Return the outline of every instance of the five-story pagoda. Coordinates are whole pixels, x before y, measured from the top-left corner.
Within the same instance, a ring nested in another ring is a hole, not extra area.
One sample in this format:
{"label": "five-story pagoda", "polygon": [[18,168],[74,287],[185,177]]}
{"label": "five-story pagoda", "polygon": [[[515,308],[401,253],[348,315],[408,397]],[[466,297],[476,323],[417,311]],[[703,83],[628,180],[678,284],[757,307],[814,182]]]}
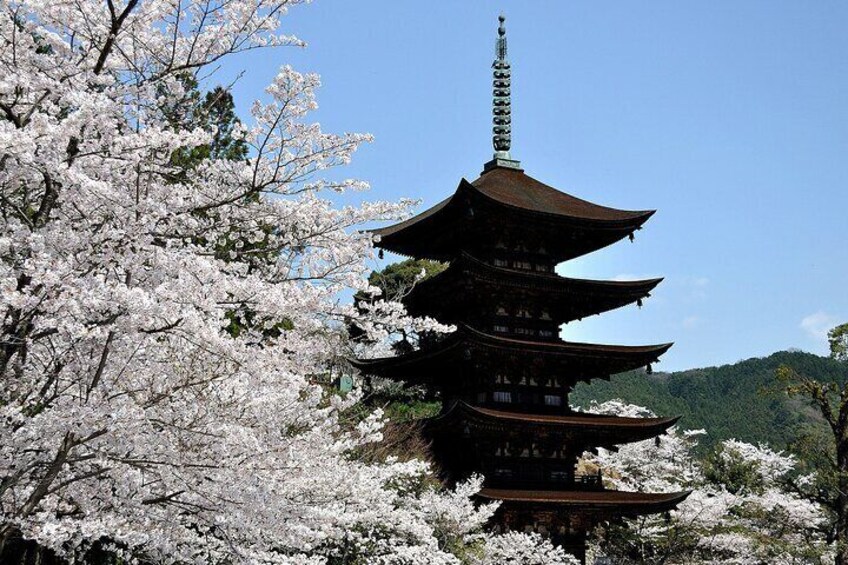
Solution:
{"label": "five-story pagoda", "polygon": [[452,196],[407,221],[377,231],[379,247],[404,255],[449,262],[447,270],[418,284],[403,300],[410,312],[457,325],[458,330],[437,343],[398,357],[355,361],[362,372],[428,386],[443,399],[443,412],[426,424],[438,465],[449,482],[477,472],[487,477],[480,498],[501,501],[497,527],[523,531],[531,529],[544,533],[584,560],[586,534],[597,522],[671,510],[687,493],[659,494],[606,490],[599,474],[580,475],[575,468],[583,452],[656,437],[669,428],[677,418],[623,418],[575,412],[569,407],[568,396],[575,384],[650,365],[672,344],[640,346],[599,345],[561,341],[559,325],[636,302],[640,303],[661,279],[621,282],[561,278],[554,270],[556,265],[632,236],[654,212],[616,210],[573,197],[527,176],[510,154],[510,76],[503,16],[500,17],[494,65],[494,156],[476,181],[462,180]]}

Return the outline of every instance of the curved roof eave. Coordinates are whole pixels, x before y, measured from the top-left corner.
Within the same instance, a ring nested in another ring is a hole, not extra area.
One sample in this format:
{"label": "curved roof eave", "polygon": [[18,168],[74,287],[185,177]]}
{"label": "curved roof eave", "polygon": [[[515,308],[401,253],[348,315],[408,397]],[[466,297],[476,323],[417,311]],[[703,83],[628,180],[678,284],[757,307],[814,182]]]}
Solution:
{"label": "curved roof eave", "polygon": [[451,262],[449,268],[421,282],[430,286],[441,277],[445,276],[448,271],[462,269],[462,261],[468,264],[473,268],[478,268],[505,277],[514,277],[544,283],[560,285],[564,287],[573,285],[605,287],[624,290],[649,292],[663,281],[664,277],[623,281],[618,280],[587,279],[564,277],[556,274],[525,271],[492,265],[474,257],[466,252],[462,252],[458,260]]}
{"label": "curved roof eave", "polygon": [[691,491],[682,491],[671,493],[650,493],[606,490],[592,491],[549,491],[498,489],[484,488],[476,495],[482,498],[507,502],[538,503],[571,506],[590,506],[594,507],[613,506],[627,506],[644,507],[649,513],[652,507],[659,507],[659,511],[668,508],[673,508],[691,494]]}
{"label": "curved roof eave", "polygon": [[[627,211],[598,205],[557,190],[518,171],[502,172],[507,169],[496,169],[471,182],[462,177],[454,194],[422,212],[406,220],[386,227],[369,230],[375,235],[386,237],[395,236],[429,219],[434,218],[452,202],[457,194],[464,190],[469,190],[491,202],[509,209],[518,210],[560,219],[566,218],[590,223],[600,227],[639,229],[657,210]],[[502,176],[515,174],[523,177],[520,184],[515,182],[502,184],[484,181]]]}
{"label": "curved roof eave", "polygon": [[420,223],[434,216],[444,208],[449,205],[455,195],[453,195],[441,201],[435,205],[412,217],[400,222],[386,227],[369,230],[372,234],[382,237],[394,235]]}
{"label": "curved roof eave", "polygon": [[558,425],[566,427],[573,426],[590,426],[598,428],[632,428],[665,431],[676,423],[680,417],[663,418],[659,417],[646,418],[622,417],[584,413],[578,413],[566,415],[554,414],[533,414],[518,412],[512,412],[474,406],[462,401],[457,401],[445,412],[432,420],[433,422],[449,419],[455,412],[465,411],[483,418],[501,421],[515,421],[533,424]]}
{"label": "curved roof eave", "polygon": [[674,343],[642,346],[605,345],[571,342],[559,342],[529,341],[497,336],[485,333],[462,324],[441,344],[431,349],[415,351],[404,355],[369,359],[350,359],[351,364],[362,370],[366,370],[370,367],[401,366],[442,354],[467,341],[509,348],[532,349],[538,352],[548,352],[556,354],[608,358],[611,354],[628,355],[651,355],[654,362],[671,347]]}
{"label": "curved roof eave", "polygon": [[518,170],[499,168],[485,173],[471,183],[463,178],[460,184],[466,183],[478,193],[493,201],[518,209],[555,216],[573,218],[603,224],[630,224],[635,220],[642,224],[657,210],[623,210],[600,205],[574,196],[549,186]]}
{"label": "curved roof eave", "polygon": [[497,344],[527,347],[556,352],[607,356],[612,353],[631,354],[642,354],[654,353],[659,357],[673,346],[673,342],[639,346],[616,345],[561,341],[557,342],[523,340],[509,337],[503,337],[485,333],[468,326],[461,326],[462,330],[478,338],[479,341],[487,341]]}

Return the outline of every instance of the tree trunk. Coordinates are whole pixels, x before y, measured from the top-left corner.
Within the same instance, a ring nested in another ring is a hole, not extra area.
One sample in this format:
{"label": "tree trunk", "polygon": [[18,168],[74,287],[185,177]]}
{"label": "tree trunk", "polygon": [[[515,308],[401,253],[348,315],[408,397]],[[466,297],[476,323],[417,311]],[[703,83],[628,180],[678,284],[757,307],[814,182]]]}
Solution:
{"label": "tree trunk", "polygon": [[835,565],[848,565],[848,497],[840,493],[838,500],[837,516],[836,531],[836,546]]}
{"label": "tree trunk", "polygon": [[837,442],[836,449],[837,453],[838,491],[835,510],[836,516],[836,548],[835,565],[848,565],[848,438],[845,433],[841,433],[839,437],[835,438]]}
{"label": "tree trunk", "polygon": [[4,565],[61,565],[68,562],[61,561],[50,549],[40,547],[36,542],[21,539],[17,533],[13,533],[0,548],[0,562]]}

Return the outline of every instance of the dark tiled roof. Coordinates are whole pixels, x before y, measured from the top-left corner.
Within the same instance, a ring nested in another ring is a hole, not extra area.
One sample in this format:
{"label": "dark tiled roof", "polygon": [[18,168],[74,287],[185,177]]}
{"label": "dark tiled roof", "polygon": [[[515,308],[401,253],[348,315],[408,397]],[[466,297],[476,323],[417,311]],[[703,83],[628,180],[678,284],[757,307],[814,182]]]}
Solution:
{"label": "dark tiled roof", "polygon": [[599,205],[570,195],[553,188],[525,174],[520,170],[504,168],[495,168],[484,173],[476,180],[470,183],[481,193],[498,202],[526,210],[591,220],[608,221],[625,221],[643,218],[647,219],[655,211],[625,211]]}
{"label": "dark tiled roof", "polygon": [[498,489],[484,488],[477,494],[482,498],[507,502],[545,503],[569,506],[612,506],[616,507],[627,506],[644,507],[650,511],[657,511],[655,507],[666,508],[672,508],[686,498],[691,492],[687,491],[672,493],[649,493],[605,490],[601,491],[553,491]]}
{"label": "dark tiled roof", "polygon": [[547,424],[569,426],[623,428],[655,428],[666,429],[678,421],[679,417],[669,418],[641,418],[621,417],[583,413],[574,413],[566,415],[552,414],[531,414],[499,410],[472,406],[462,402],[464,409],[498,420],[511,420],[532,423]]}
{"label": "dark tiled roof", "polygon": [[454,197],[451,196],[428,209],[404,221],[382,228],[372,230],[372,233],[384,237],[396,234],[411,226],[416,225],[435,215],[449,204]]}
{"label": "dark tiled roof", "polygon": [[671,348],[672,343],[638,346],[608,345],[558,341],[554,342],[525,340],[503,337],[485,333],[474,329],[463,324],[452,334],[436,346],[406,354],[400,356],[351,360],[354,365],[365,370],[372,365],[390,364],[412,362],[438,355],[453,349],[463,343],[475,343],[503,349],[518,349],[522,351],[591,358],[606,358],[620,356],[634,356],[649,355],[654,360]]}
{"label": "dark tiled roof", "polygon": [[637,346],[603,345],[555,341],[535,341],[514,339],[487,334],[463,325],[455,332],[436,345],[399,356],[370,359],[350,359],[352,364],[366,374],[381,375],[410,381],[434,379],[441,380],[450,376],[449,372],[434,370],[437,366],[458,362],[460,356],[468,355],[467,347],[527,359],[536,357],[547,362],[569,365],[575,379],[607,378],[612,375],[656,362],[673,344]]}
{"label": "dark tiled roof", "polygon": [[484,274],[501,282],[512,282],[521,286],[544,289],[547,291],[571,293],[582,290],[594,293],[613,293],[618,292],[644,296],[656,287],[664,278],[659,278],[621,281],[617,280],[604,280],[569,278],[553,273],[536,272],[495,266],[475,258],[464,251],[456,260],[451,263],[447,270],[425,280],[415,287],[412,292],[419,286],[437,284],[440,279],[448,278],[452,273],[465,269],[475,273]]}
{"label": "dark tiled roof", "polygon": [[458,194],[464,190],[471,190],[496,203],[522,210],[549,216],[573,219],[600,225],[625,225],[635,230],[656,212],[654,210],[632,211],[621,210],[595,204],[570,195],[555,189],[517,170],[502,168],[495,168],[470,183],[463,178],[455,194],[408,220],[389,226],[373,230],[373,233],[382,237],[392,236],[413,226],[417,226],[431,218],[437,222],[438,213],[450,206]]}
{"label": "dark tiled roof", "polygon": [[[474,435],[508,437],[546,437],[581,445],[614,449],[619,445],[650,439],[662,434],[677,422],[679,418],[630,418],[566,411],[558,413],[534,413],[533,408],[526,406],[516,406],[516,410],[504,410],[474,406],[462,401],[455,401],[446,412],[428,421],[426,425],[436,435],[441,435],[451,442],[455,441],[456,429],[475,430]],[[523,409],[532,411],[517,411]]]}
{"label": "dark tiled roof", "polygon": [[469,334],[476,341],[506,348],[520,348],[528,350],[558,354],[592,357],[605,357],[618,354],[624,355],[653,354],[660,356],[674,345],[670,343],[653,345],[633,346],[594,344],[575,342],[553,342],[526,340],[496,336],[489,334],[464,326],[462,330]]}

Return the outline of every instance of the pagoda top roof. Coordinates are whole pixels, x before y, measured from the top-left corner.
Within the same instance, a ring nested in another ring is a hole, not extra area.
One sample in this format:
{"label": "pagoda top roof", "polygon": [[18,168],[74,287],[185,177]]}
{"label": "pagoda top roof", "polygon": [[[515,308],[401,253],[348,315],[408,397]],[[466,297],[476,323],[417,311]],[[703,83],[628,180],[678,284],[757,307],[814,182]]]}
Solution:
{"label": "pagoda top roof", "polygon": [[[451,203],[455,195],[452,195],[426,210],[408,219],[392,225],[381,228],[376,228],[371,232],[382,237],[390,236],[417,225],[423,222],[429,218],[436,215],[440,211],[446,207]],[[468,181],[462,180],[460,186]]]}
{"label": "pagoda top roof", "polygon": [[670,493],[650,493],[606,490],[596,491],[557,491],[500,489],[484,488],[476,495],[482,498],[507,502],[532,503],[548,505],[571,507],[575,506],[601,508],[606,507],[621,511],[627,516],[630,512],[636,514],[660,512],[672,509],[689,495],[692,491],[685,491]]}
{"label": "pagoda top roof", "polygon": [[[454,231],[461,225],[468,224],[468,211],[473,201],[503,209],[506,213],[519,212],[550,220],[558,224],[563,222],[586,229],[614,230],[597,243],[568,256],[575,256],[609,244],[640,228],[655,212],[654,210],[628,211],[598,205],[557,190],[525,174],[522,170],[503,167],[494,167],[472,182],[462,179],[454,194],[415,216],[393,225],[371,231],[382,238],[378,246],[404,254],[411,254],[415,251],[425,252],[410,244],[409,238],[415,239],[442,230]],[[439,249],[444,243],[435,245]]]}
{"label": "pagoda top roof", "polygon": [[675,424],[680,417],[661,418],[657,417],[643,418],[611,416],[580,412],[575,412],[568,414],[533,414],[509,411],[473,406],[465,402],[458,401],[444,414],[436,419],[448,418],[454,411],[461,410],[492,420],[521,422],[526,423],[562,426],[566,427],[577,426],[588,428],[648,428],[663,431]]}
{"label": "pagoda top roof", "polygon": [[497,202],[532,212],[577,218],[602,222],[628,222],[634,220],[647,220],[655,210],[633,211],[621,210],[596,204],[576,197],[551,187],[525,174],[523,170],[503,167],[496,167],[486,171],[470,184],[479,192]]}

